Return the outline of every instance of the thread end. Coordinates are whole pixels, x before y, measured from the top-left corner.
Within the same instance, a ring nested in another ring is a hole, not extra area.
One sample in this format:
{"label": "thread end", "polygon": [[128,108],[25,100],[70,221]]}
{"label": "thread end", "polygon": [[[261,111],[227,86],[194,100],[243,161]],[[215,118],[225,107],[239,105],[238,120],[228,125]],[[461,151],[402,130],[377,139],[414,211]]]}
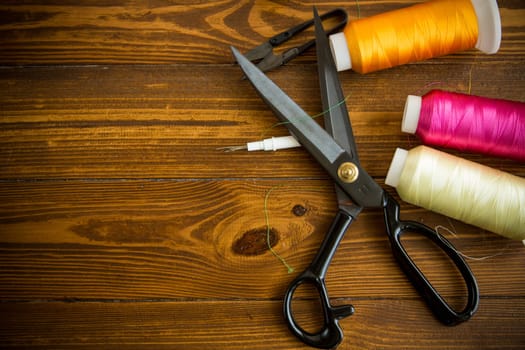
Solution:
{"label": "thread end", "polygon": [[333,57],[336,65],[337,71],[342,71],[351,69],[352,65],[351,58],[345,36],[343,32],[342,32],[331,35],[329,38],[329,42]]}

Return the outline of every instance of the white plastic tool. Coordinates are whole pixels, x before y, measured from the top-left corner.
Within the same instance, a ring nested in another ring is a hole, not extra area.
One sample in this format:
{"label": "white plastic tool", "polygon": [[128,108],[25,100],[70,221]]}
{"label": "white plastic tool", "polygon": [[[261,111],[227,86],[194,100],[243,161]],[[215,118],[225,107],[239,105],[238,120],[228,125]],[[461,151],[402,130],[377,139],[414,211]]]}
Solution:
{"label": "white plastic tool", "polygon": [[286,136],[282,137],[273,137],[258,141],[250,142],[245,145],[239,146],[232,146],[220,148],[222,150],[226,152],[231,152],[240,150],[255,151],[275,151],[283,149],[293,148],[297,147],[301,147],[300,143],[292,136]]}

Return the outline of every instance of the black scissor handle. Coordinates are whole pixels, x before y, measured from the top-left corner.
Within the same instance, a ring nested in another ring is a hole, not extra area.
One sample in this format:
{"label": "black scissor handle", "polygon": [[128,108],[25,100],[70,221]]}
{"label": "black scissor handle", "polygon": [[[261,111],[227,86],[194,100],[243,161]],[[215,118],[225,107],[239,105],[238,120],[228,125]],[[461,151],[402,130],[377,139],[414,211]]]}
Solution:
{"label": "black scissor handle", "polygon": [[[291,283],[285,295],[284,302],[284,316],[292,333],[309,346],[325,349],[331,349],[336,347],[343,339],[343,332],[339,325],[338,321],[353,314],[354,310],[353,305],[346,305],[333,307],[330,303],[324,280],[315,275],[311,270],[307,269]],[[321,304],[323,312],[323,328],[315,333],[311,333],[303,329],[295,320],[292,309],[292,301],[294,293],[299,286],[306,283],[308,283],[314,286],[319,294]]]}
{"label": "black scissor handle", "polygon": [[[337,306],[331,306],[324,280],[329,265],[341,240],[352,221],[352,217],[343,211],[339,211],[323,241],[319,250],[309,267],[292,282],[285,294],[283,309],[285,319],[292,333],[308,345],[319,348],[328,349],[333,348],[339,344],[343,338],[343,332],[338,323],[339,320],[353,314],[354,310],[353,306],[349,305]],[[315,333],[311,333],[303,329],[295,320],[292,309],[292,301],[294,293],[299,286],[307,283],[314,286],[318,292],[323,314],[323,328]]]}
{"label": "black scissor handle", "polygon": [[[274,47],[280,45],[299,33],[305,30],[314,24],[314,19],[312,19],[295,26],[276,35],[269,39],[270,44]],[[331,11],[324,13],[319,17],[323,20],[330,18],[341,18],[341,21],[337,23],[334,27],[327,32],[327,34],[331,34],[342,29],[346,26],[348,20],[348,16],[345,10],[338,8]],[[305,47],[303,51],[315,44],[315,40],[311,40],[301,48]]]}
{"label": "black scissor handle", "polygon": [[[389,195],[385,193],[385,203],[384,212],[387,231],[390,241],[393,253],[397,261],[407,276],[425,300],[434,314],[443,324],[451,326],[455,325],[467,320],[476,312],[479,302],[479,289],[475,278],[469,267],[463,258],[448,240],[437,232],[425,225],[412,221],[401,221],[399,218],[399,204]],[[400,241],[401,237],[404,232],[409,232],[423,235],[441,248],[453,262],[461,274],[467,287],[468,297],[466,307],[461,311],[456,311],[444,300],[409,256]]]}

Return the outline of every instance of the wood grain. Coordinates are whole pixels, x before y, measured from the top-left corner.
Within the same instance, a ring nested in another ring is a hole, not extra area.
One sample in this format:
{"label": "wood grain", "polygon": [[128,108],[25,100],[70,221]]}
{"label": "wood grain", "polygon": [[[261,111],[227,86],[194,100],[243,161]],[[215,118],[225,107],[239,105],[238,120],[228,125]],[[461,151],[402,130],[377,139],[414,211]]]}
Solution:
{"label": "wood grain", "polygon": [[[73,349],[115,349],[139,349],[143,348],[168,349],[178,348],[189,349],[310,349],[289,335],[287,329],[282,326],[280,301],[263,300],[223,301],[173,301],[154,302],[96,302],[0,304],[3,318],[12,321],[0,329],[0,339],[6,348]],[[445,332],[435,332],[443,327],[433,320],[421,315],[421,305],[409,306],[396,300],[352,300],[359,312],[342,322],[346,335],[345,342],[337,349],[421,349],[423,345],[425,349],[521,349],[525,343],[522,324],[525,320],[523,304],[509,309],[509,300],[499,299],[483,300],[483,308],[472,320],[457,327],[447,327]],[[493,312],[497,312],[498,324],[493,323]],[[493,339],[494,331],[498,334],[497,339]],[[63,323],[64,318],[71,322]]]}
{"label": "wood grain", "polygon": [[[5,0],[0,5],[0,294],[0,348],[13,349],[308,349],[288,332],[282,313],[282,297],[290,281],[311,262],[337,209],[332,181],[303,149],[265,153],[224,153],[216,149],[262,138],[288,134],[284,127],[273,127],[277,121],[231,62],[230,44],[245,51],[273,35],[311,17],[312,1],[186,1],[84,0],[25,1]],[[381,212],[366,209],[352,224],[329,269],[326,282],[333,304],[354,304],[357,313],[341,322],[346,338],[338,349],[525,349],[525,258],[523,244],[402,202],[402,216],[438,228],[466,256],[482,292],[479,310],[471,320],[456,327],[445,327],[436,321],[392,257]],[[406,95],[421,94],[434,87],[525,102],[525,6],[521,0],[499,0],[504,40],[497,55],[485,55],[473,50],[365,75],[342,71],[341,76],[363,165],[382,186],[394,149],[418,146],[419,139],[399,132]],[[320,112],[315,53],[311,51],[268,74],[312,116]],[[404,242],[417,263],[451,305],[462,308],[465,292],[454,268],[422,238],[409,236]],[[296,315],[309,330],[319,327],[315,295],[302,289],[294,302]],[[453,154],[524,177],[525,166],[513,161],[448,150]],[[414,4],[420,1],[399,0],[395,1],[359,1],[362,17]],[[291,275],[268,248],[264,198],[272,190],[266,210],[272,227],[270,244],[296,270]],[[358,15],[355,2],[314,2],[321,12],[344,6],[353,20]],[[285,45],[290,47],[307,39],[311,32]]]}
{"label": "wood grain", "polygon": [[[265,39],[311,17],[311,7],[315,4],[322,13],[338,6],[348,9],[352,18],[357,17],[357,7],[353,1],[333,4],[307,1],[297,1],[281,4],[268,1],[217,1],[172,3],[165,1],[156,1],[145,4],[132,0],[93,2],[58,1],[44,4],[38,1],[24,1],[8,0],[1,3],[0,14],[3,18],[0,34],[2,41],[0,63],[12,65],[55,64],[176,64],[184,63],[198,64],[226,64],[231,62],[228,47],[233,44],[244,51],[259,44]],[[479,55],[474,51],[452,55],[438,60],[442,62],[462,62],[464,58],[471,59],[475,55],[478,60],[497,63],[516,61],[524,54],[520,29],[525,12],[519,0],[502,0],[498,2],[501,9],[505,45],[495,56]],[[411,5],[414,1],[400,0],[377,2],[371,1],[360,4],[361,16],[365,17]],[[314,61],[313,52],[298,60]]]}
{"label": "wood grain", "polygon": [[[5,202],[1,207],[0,234],[3,242],[0,265],[3,270],[0,294],[7,300],[57,299],[78,298],[82,299],[199,298],[280,298],[290,281],[290,276],[282,264],[267,250],[264,205],[265,194],[273,188],[268,204],[268,214],[277,237],[274,247],[298,272],[305,268],[316,252],[335,212],[334,193],[328,181],[186,181],[62,182],[19,183],[0,186]],[[416,295],[392,257],[380,212],[366,211],[352,226],[331,267],[327,282],[334,297],[343,297],[412,298]],[[478,257],[500,254],[488,260],[470,262],[485,295],[525,297],[525,282],[519,277],[523,266],[521,243],[509,241],[407,205],[404,217],[425,222],[430,225],[444,224],[458,229],[458,237],[451,237],[465,254]],[[421,249],[422,241],[414,256],[420,266],[433,265],[432,278],[448,296],[462,295],[462,290],[449,266],[435,270],[440,260],[437,252]],[[234,245],[253,244],[244,234],[254,229],[261,238],[257,254],[235,252]],[[292,211],[295,206],[304,207],[305,214],[297,217]],[[505,275],[497,275],[500,270],[508,271]]]}
{"label": "wood grain", "polygon": [[[238,68],[228,65],[219,70],[214,67],[200,67],[197,77],[192,66],[110,67],[68,67],[5,69],[0,77],[0,87],[4,92],[0,98],[0,146],[1,150],[0,175],[3,179],[44,178],[232,178],[319,177],[325,174],[306,152],[299,150],[273,153],[237,153],[225,154],[216,149],[275,135],[284,135],[288,132],[283,127],[272,129],[277,120],[246,83],[239,80]],[[405,97],[416,92],[429,83],[442,81],[460,91],[468,89],[470,73],[472,77],[472,91],[485,96],[519,100],[525,87],[525,74],[519,65],[461,65],[433,65],[401,67],[370,76],[349,75],[343,82],[345,93],[351,96],[350,111],[363,165],[374,177],[384,177],[396,147],[410,148],[420,143],[416,138],[399,132]],[[285,90],[311,115],[319,113],[320,104],[315,67],[293,66],[274,73],[275,81],[291,87]],[[470,154],[459,155],[524,177],[524,168],[516,162]],[[498,84],[498,91],[491,91],[492,84]],[[389,82],[402,87],[394,90]]]}

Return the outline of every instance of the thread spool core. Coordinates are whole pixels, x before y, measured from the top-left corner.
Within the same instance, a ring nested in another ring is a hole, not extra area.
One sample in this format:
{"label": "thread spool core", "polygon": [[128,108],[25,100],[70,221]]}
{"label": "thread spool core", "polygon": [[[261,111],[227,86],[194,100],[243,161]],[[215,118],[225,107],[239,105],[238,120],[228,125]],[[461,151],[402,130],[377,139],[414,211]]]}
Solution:
{"label": "thread spool core", "polygon": [[393,187],[397,187],[399,183],[403,169],[404,169],[405,163],[408,156],[408,151],[400,148],[397,148],[392,159],[385,181],[386,184]]}
{"label": "thread spool core", "polygon": [[413,134],[416,132],[420,116],[421,109],[422,103],[422,97],[413,95],[408,95],[406,100],[404,112],[402,122],[402,131],[408,133]]}
{"label": "thread spool core", "polygon": [[476,14],[478,26],[478,39],[475,47],[479,50],[490,55],[496,53],[499,49],[501,41],[501,21],[497,1],[495,0],[470,0],[473,6]]}
{"label": "thread spool core", "polygon": [[332,53],[333,58],[338,71],[348,70],[352,68],[352,63],[350,54],[346,39],[344,32],[340,32],[329,36],[329,42]]}

